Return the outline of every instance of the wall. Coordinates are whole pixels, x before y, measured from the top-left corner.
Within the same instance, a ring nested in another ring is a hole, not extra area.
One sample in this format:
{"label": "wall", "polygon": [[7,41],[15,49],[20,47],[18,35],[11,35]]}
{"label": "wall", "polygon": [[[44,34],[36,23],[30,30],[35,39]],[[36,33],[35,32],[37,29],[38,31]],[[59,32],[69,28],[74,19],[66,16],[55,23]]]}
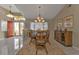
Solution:
{"label": "wall", "polygon": [[[55,18],[52,18],[54,19],[50,21],[53,22],[50,24],[54,23],[53,24],[52,28],[51,28],[54,33],[54,29],[56,28],[57,24],[57,23],[60,19],[58,18],[61,18],[61,20],[64,20],[64,17],[72,15],[73,17],[73,28],[71,28],[73,32],[73,40],[72,38],[73,47],[77,47],[78,49],[79,46],[79,42],[78,44],[79,40],[79,5],[74,5],[76,4],[72,5],[70,6],[72,7],[68,7],[68,5],[65,5],[65,6]],[[53,36],[53,38],[54,38],[54,37]]]}
{"label": "wall", "polygon": [[27,19],[26,18],[25,25],[25,29],[27,29],[27,31],[30,27],[30,22],[33,20]]}

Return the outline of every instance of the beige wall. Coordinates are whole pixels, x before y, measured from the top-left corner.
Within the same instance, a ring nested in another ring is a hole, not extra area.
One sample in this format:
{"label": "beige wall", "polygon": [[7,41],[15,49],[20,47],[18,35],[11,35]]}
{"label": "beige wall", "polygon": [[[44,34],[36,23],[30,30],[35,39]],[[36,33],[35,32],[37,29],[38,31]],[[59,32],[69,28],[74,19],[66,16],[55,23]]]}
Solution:
{"label": "beige wall", "polygon": [[[57,16],[52,20],[51,21],[51,26],[52,24],[53,22],[53,26],[50,27],[53,27],[51,29],[52,33],[57,25],[57,22],[60,20],[62,20],[63,22],[64,18],[64,17],[72,15],[73,17],[73,28],[71,28],[73,32],[73,39],[72,40],[74,48],[75,47],[79,47],[79,42],[78,44],[79,40],[79,5],[73,5],[70,7],[67,6],[69,5],[65,5],[65,6]],[[60,18],[62,19],[59,19]]]}

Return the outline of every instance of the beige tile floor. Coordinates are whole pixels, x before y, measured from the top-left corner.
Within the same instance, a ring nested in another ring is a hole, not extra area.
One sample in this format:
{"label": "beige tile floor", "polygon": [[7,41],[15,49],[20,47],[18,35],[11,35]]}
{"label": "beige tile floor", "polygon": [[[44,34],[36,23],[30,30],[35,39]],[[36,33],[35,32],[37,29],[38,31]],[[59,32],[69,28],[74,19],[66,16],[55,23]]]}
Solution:
{"label": "beige tile floor", "polygon": [[[47,45],[48,55],[79,55],[79,48],[77,51],[75,48],[71,47],[66,47],[54,40],[53,29],[50,33],[50,37],[49,37],[51,44],[52,45],[47,44],[46,47]],[[29,46],[29,43],[30,39],[27,39],[24,43],[24,47],[16,54],[21,55],[35,55],[35,50],[36,52],[34,44],[30,44]],[[45,52],[43,51],[39,51],[39,53],[37,54],[41,55],[45,55]]]}
{"label": "beige tile floor", "polygon": [[[33,43],[29,44],[30,40],[31,39],[29,39],[25,41],[24,44],[23,48],[16,54],[19,55],[36,55],[36,54],[35,51],[36,53],[35,45]],[[48,55],[64,55],[64,50],[63,52],[62,48],[58,47],[53,41],[52,43],[54,44],[48,45],[50,44],[46,44],[47,49],[48,51]],[[39,50],[38,53],[38,55],[46,55],[46,54],[44,50]]]}

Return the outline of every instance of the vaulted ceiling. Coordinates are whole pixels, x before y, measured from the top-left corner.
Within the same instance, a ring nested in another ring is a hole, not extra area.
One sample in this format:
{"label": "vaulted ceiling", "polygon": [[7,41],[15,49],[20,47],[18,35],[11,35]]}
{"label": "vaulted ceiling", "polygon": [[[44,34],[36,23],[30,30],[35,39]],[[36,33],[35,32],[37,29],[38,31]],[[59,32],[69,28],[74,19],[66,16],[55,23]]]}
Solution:
{"label": "vaulted ceiling", "polygon": [[38,16],[39,12],[39,8],[37,7],[41,6],[40,11],[41,16],[45,18],[46,19],[51,19],[58,14],[65,5],[63,4],[16,4],[16,6],[23,14],[24,12],[25,17],[29,19],[34,19]]}

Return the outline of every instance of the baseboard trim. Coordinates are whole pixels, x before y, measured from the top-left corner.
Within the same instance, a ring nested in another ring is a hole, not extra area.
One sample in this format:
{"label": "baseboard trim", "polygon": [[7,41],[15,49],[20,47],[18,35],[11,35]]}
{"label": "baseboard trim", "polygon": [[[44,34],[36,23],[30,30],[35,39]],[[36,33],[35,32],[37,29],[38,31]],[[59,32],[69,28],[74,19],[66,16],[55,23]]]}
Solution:
{"label": "baseboard trim", "polygon": [[79,48],[74,46],[73,47],[74,49],[79,50]]}

